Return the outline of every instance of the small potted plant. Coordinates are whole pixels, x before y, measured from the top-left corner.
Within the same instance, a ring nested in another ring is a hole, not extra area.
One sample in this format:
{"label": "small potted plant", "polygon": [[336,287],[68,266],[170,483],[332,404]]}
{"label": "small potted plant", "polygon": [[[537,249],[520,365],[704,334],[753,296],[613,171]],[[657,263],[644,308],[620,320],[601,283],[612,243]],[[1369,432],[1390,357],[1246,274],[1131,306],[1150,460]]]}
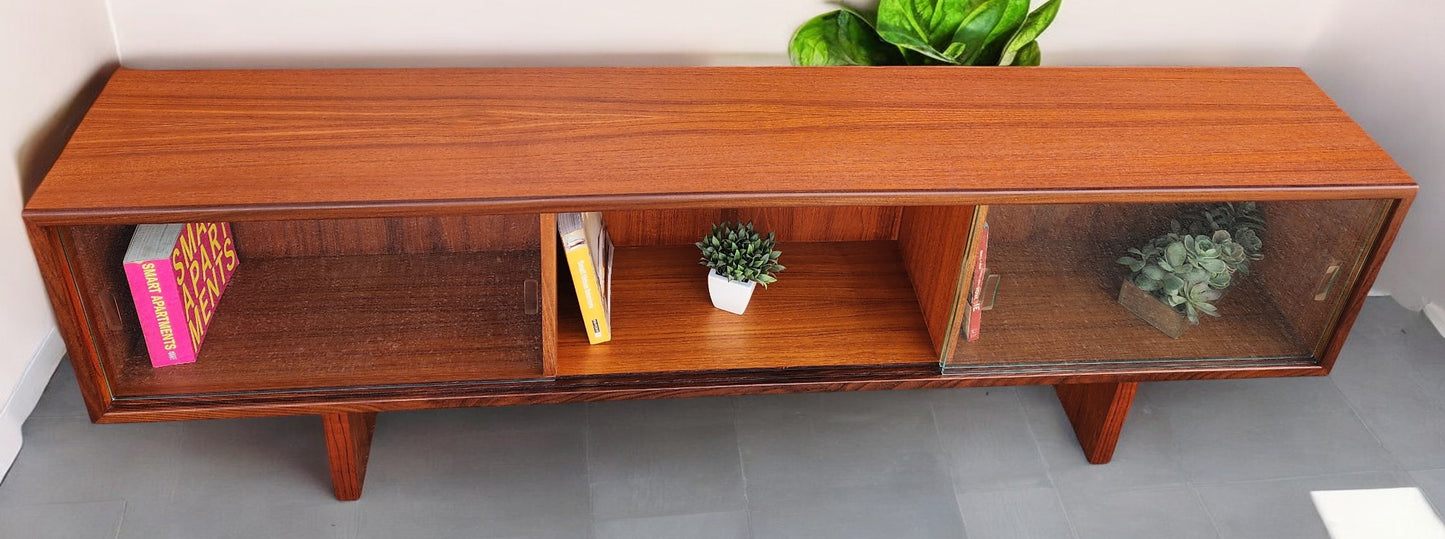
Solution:
{"label": "small potted plant", "polygon": [[714,224],[709,234],[695,244],[702,252],[700,263],[708,267],[708,288],[712,302],[717,308],[740,315],[744,313],[756,285],[760,283],[766,288],[768,284],[775,282],[777,273],[786,269],[778,263],[781,252],[774,249],[775,241],[772,231],[764,238],[755,230],[752,222],[744,224],[735,223]]}
{"label": "small potted plant", "polygon": [[1177,219],[1171,221],[1171,232],[1152,239],[1142,247],[1129,249],[1129,255],[1118,259],[1117,263],[1128,267],[1131,272],[1122,285],[1118,301],[1129,310],[1172,338],[1177,338],[1188,326],[1199,323],[1199,312],[1216,317],[1221,315],[1214,304],[1237,279],[1236,275],[1248,275],[1250,262],[1263,259],[1261,234],[1266,223],[1253,202],[1212,205],[1183,215],[1184,224]]}

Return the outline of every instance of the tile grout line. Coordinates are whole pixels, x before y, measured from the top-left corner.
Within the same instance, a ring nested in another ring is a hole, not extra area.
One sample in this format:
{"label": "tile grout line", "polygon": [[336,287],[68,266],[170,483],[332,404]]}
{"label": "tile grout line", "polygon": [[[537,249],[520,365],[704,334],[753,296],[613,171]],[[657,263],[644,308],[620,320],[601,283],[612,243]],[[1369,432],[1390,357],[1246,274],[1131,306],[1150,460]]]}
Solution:
{"label": "tile grout line", "polygon": [[[1437,516],[1445,520],[1445,504],[1438,505],[1433,502],[1430,495],[1421,487],[1413,474],[1413,471],[1404,471],[1405,477],[1409,478],[1415,489],[1425,501],[1427,506],[1434,510]],[[1445,468],[1428,469],[1420,471],[1445,471]]]}
{"label": "tile grout line", "polygon": [[117,522],[113,539],[119,539],[125,523],[125,517],[129,508],[129,503],[127,499],[122,499],[122,509],[121,514]]}
{"label": "tile grout line", "polygon": [[[1196,492],[1196,482],[1185,463],[1183,446],[1175,432],[1174,426],[1168,414],[1163,414],[1160,421],[1167,430],[1170,456],[1170,461],[1179,471],[1182,477],[1182,483],[1192,491]],[[1147,392],[1142,399],[1145,403],[1139,406],[1146,406],[1150,399]],[[1136,395],[1135,403],[1139,403],[1141,399]],[[1142,389],[1145,384],[1139,385]]]}
{"label": "tile grout line", "polygon": [[1188,484],[1187,488],[1201,508],[1215,533],[1215,537],[1224,537],[1218,521],[1201,494],[1193,484]]}
{"label": "tile grout line", "polygon": [[[1314,474],[1310,475],[1236,481],[1208,482],[1200,483],[1183,467],[1182,454],[1182,448],[1175,436],[1170,436],[1171,451],[1175,456],[1175,460],[1184,473],[1184,483],[1201,507],[1215,532],[1216,537],[1224,537],[1218,521],[1199,491],[1199,487],[1205,487],[1238,484],[1247,484],[1306,479],[1320,477],[1329,477],[1365,473],[1373,473],[1368,471],[1356,472],[1341,474]],[[1374,432],[1365,422],[1348,398],[1330,376],[1325,376],[1329,384],[1344,401],[1352,414],[1366,430],[1381,449],[1385,449],[1385,453],[1399,469],[1399,463]]]}
{"label": "tile grout line", "polygon": [[930,394],[927,399],[931,421],[934,427],[935,439],[942,456],[951,461],[946,466],[949,479],[949,490],[954,498],[953,508],[963,528],[963,535],[966,539],[968,525],[964,517],[959,498],[959,485],[953,464],[954,454],[948,444],[944,443],[937,415],[935,400]]}
{"label": "tile grout line", "polygon": [[[348,530],[347,537],[351,539],[361,539],[362,535],[362,511],[354,505],[353,507],[351,521],[351,529]],[[362,500],[357,500],[350,503],[358,503]]]}
{"label": "tile grout line", "polygon": [[[1200,485],[1186,467],[1183,458],[1183,446],[1174,432],[1173,426],[1169,419],[1169,415],[1165,414],[1161,420],[1169,430],[1168,434],[1171,457],[1171,462],[1177,466],[1183,477],[1183,484],[1194,498],[1205,515],[1217,537],[1224,537],[1220,524],[1199,490]],[[1142,401],[1149,402],[1150,399],[1146,393]],[[1140,400],[1136,397],[1136,404]],[[1207,482],[1204,486],[1210,486]]]}
{"label": "tile grout line", "polygon": [[1045,476],[1072,535],[1076,539],[1080,537],[1074,522],[1065,505],[1058,485],[1055,480],[1052,465],[1044,454],[1037,434],[1034,428],[1032,419],[1019,393],[1021,388],[1013,388],[1013,398],[1016,405],[1024,417],[1024,426],[1029,435],[1035,449],[1035,453],[1043,467]]}
{"label": "tile grout line", "polygon": [[1376,432],[1360,413],[1356,405],[1350,398],[1338,385],[1332,376],[1326,376],[1330,386],[1346,405],[1352,415],[1369,434],[1371,438],[1384,453],[1395,467],[1394,471],[1408,471],[1399,457],[1384,443]]}
{"label": "tile grout line", "polygon": [[1277,477],[1222,481],[1188,482],[1190,487],[1210,488],[1268,483],[1332,478],[1376,474],[1389,474],[1408,473],[1408,471],[1398,470],[1365,470],[1348,472],[1317,474],[1294,475]]}
{"label": "tile grout line", "polygon": [[587,511],[589,536],[595,536],[597,531],[598,519],[595,506],[593,482],[593,460],[591,455],[592,443],[592,437],[593,411],[594,403],[589,402],[582,405],[583,421],[582,427],[583,439],[583,465],[584,481],[586,485],[588,506]]}
{"label": "tile grout line", "polygon": [[733,413],[732,419],[734,442],[739,464],[738,470],[742,481],[743,509],[746,520],[749,538],[757,536],[753,525],[751,506],[748,494],[748,483],[746,469],[739,434],[739,422],[741,415],[741,397],[731,397]]}

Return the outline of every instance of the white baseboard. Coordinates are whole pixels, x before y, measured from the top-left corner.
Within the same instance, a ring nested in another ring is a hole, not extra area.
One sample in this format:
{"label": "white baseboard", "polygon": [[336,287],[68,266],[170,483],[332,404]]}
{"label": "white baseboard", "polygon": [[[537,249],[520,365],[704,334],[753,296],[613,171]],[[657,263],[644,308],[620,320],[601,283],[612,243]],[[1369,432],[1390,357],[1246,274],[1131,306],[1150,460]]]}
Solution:
{"label": "white baseboard", "polygon": [[31,357],[17,387],[0,408],[0,479],[4,476],[18,455],[22,444],[21,427],[34,409],[65,352],[65,346],[57,331],[53,327]]}
{"label": "white baseboard", "polygon": [[1445,338],[1445,307],[1438,303],[1428,303],[1424,308],[1423,311],[1427,317],[1432,323],[1441,336]]}

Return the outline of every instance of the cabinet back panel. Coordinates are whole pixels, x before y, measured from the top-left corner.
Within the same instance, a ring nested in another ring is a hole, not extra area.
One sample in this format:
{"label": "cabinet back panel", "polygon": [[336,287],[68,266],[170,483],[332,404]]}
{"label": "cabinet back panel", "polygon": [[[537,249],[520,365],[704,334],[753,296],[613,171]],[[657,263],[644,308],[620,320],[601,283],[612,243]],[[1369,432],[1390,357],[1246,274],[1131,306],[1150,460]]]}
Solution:
{"label": "cabinet back panel", "polygon": [[236,222],[232,227],[242,259],[255,258],[467,252],[530,249],[538,248],[539,217],[535,214],[517,215],[483,215],[393,218]]}
{"label": "cabinet back panel", "polygon": [[991,240],[998,243],[1067,241],[1076,242],[1121,241],[1125,244],[1136,241],[1140,243],[1168,231],[1169,220],[1177,215],[1181,206],[1177,204],[1049,204],[1045,205],[991,205],[988,215]]}
{"label": "cabinet back panel", "polygon": [[777,242],[835,242],[892,240],[897,238],[901,208],[888,206],[853,206],[825,207],[652,210],[613,211],[604,213],[608,230],[616,246],[646,246],[691,245],[709,232],[712,224],[727,221],[743,222],[752,221],[760,231],[776,233]]}
{"label": "cabinet back panel", "polygon": [[[540,281],[542,255],[535,249],[369,254],[365,256],[255,257],[244,260],[223,294],[196,363],[153,369],[122,263],[134,226],[75,226],[61,231],[79,297],[88,316],[99,364],[115,397],[267,391],[319,387],[444,383],[461,381],[535,379],[546,375],[542,313],[528,307],[542,302],[525,294],[527,280]],[[542,225],[533,214],[530,234],[535,239]]]}

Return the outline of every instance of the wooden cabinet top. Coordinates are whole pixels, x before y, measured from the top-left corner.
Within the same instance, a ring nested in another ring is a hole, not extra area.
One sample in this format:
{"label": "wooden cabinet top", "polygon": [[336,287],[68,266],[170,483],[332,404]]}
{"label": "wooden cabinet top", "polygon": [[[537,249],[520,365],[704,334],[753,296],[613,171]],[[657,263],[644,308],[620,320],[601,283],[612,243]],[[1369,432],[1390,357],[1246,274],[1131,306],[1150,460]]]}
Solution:
{"label": "wooden cabinet top", "polygon": [[26,217],[37,224],[169,221],[200,218],[271,219],[306,210],[307,217],[417,214],[449,210],[510,212],[631,207],[1073,201],[1319,197],[1382,196],[1414,190],[1414,182],[1300,70],[1291,68],[927,68],[671,67],[663,68],[555,68],[175,71],[117,70],[26,207]]}

